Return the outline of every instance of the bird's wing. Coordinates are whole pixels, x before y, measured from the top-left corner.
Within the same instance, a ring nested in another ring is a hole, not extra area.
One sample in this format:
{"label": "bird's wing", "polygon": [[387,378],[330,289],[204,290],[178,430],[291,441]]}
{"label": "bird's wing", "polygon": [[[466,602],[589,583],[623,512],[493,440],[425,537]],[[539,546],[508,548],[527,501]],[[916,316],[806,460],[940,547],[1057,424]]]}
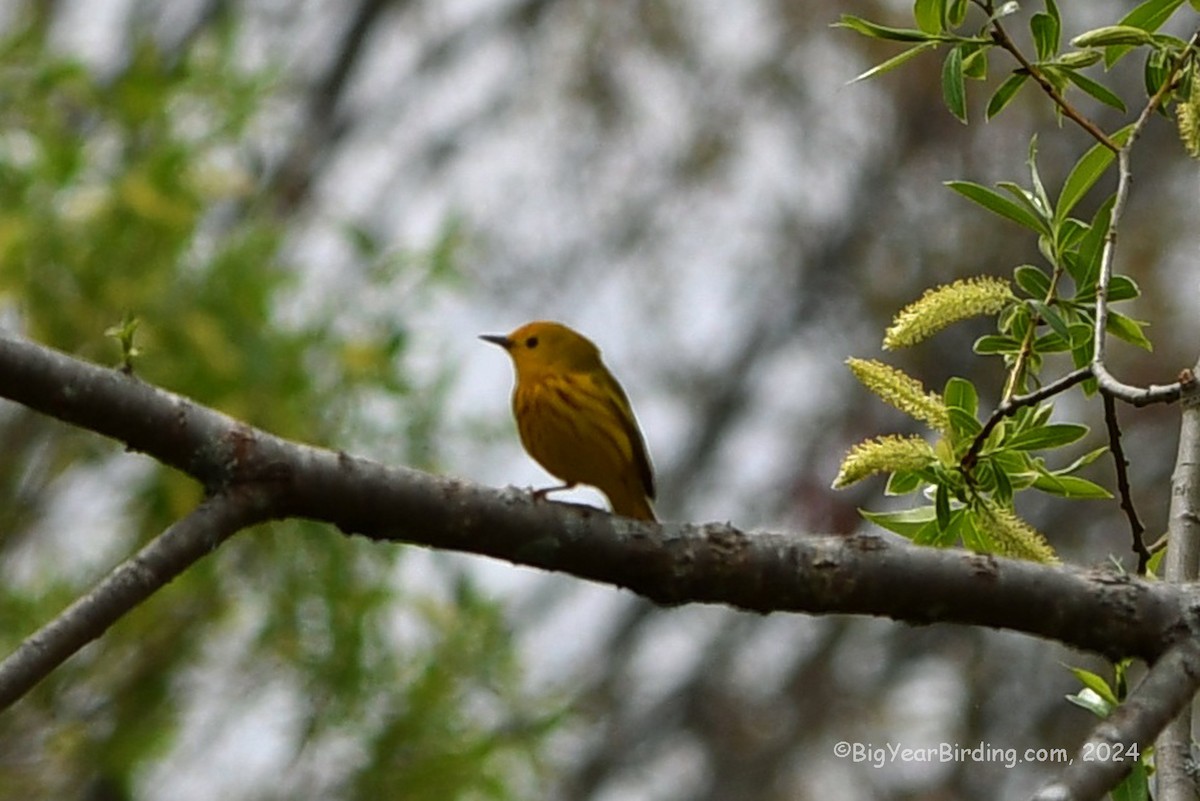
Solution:
{"label": "bird's wing", "polygon": [[653,471],[647,453],[647,449],[628,398],[620,384],[606,371],[594,374],[595,379],[601,386],[602,395],[608,399],[611,411],[617,419],[622,430],[629,440],[632,460],[646,497],[655,499],[655,491]]}

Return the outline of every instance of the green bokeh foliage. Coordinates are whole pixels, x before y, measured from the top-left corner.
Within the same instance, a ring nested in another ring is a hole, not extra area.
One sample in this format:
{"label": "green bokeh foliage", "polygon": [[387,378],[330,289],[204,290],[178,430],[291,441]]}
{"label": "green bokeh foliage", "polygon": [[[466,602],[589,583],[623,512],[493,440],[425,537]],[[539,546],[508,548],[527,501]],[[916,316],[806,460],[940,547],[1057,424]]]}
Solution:
{"label": "green bokeh foliage", "polygon": [[[408,443],[428,461],[439,420],[439,386],[423,392],[404,366],[409,342],[402,310],[351,335],[332,308],[300,325],[281,326],[275,309],[296,286],[297,271],[283,255],[291,221],[262,178],[247,167],[243,143],[264,99],[277,88],[269,75],[247,75],[234,66],[234,31],[218,24],[175,54],[142,40],[117,74],[100,75],[48,48],[46,22],[33,15],[0,43],[0,326],[85,358],[115,366],[120,348],[103,333],[130,314],[138,319],[136,372],[142,378],[283,436],[336,446],[351,438],[357,398],[376,392],[393,397],[400,413],[393,425],[371,421],[371,436]],[[156,797],[140,778],[178,743],[185,711],[214,704],[224,720],[248,713],[262,689],[283,687],[294,701],[295,731],[289,731],[297,776],[323,776],[330,783],[246,788],[246,797],[322,797],[333,786],[339,797],[379,797],[381,787],[405,788],[405,798],[519,797],[518,785],[538,772],[537,746],[557,717],[552,705],[526,695],[509,631],[499,611],[461,578],[450,596],[396,591],[404,549],[351,539],[320,526],[287,522],[242,534],[150,599],[0,718],[0,786],[10,798]],[[133,550],[190,509],[201,496],[197,484],[101,438],[8,404],[0,404],[0,643],[6,653]],[[97,533],[85,502],[62,514],[67,491],[89,476],[121,522]],[[385,281],[404,268],[445,274],[453,250],[441,242],[429,258],[364,264],[362,281]],[[220,698],[197,695],[203,671],[232,677]],[[331,763],[324,745],[347,738],[357,744],[356,759]],[[97,557],[72,545],[98,535],[112,539]],[[483,720],[469,712],[481,703],[492,712]]]}

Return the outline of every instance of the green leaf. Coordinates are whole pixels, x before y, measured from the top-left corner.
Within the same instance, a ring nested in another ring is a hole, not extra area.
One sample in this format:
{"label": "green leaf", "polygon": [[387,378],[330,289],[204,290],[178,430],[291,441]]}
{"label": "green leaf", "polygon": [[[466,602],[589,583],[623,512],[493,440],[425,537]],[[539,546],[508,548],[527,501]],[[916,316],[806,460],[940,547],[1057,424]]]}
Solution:
{"label": "green leaf", "polygon": [[1008,181],[999,181],[996,186],[1007,192],[1032,213],[1040,219],[1045,219],[1049,216],[1045,210],[1047,206],[1042,203],[1034,193],[1015,183]]}
{"label": "green leaf", "polygon": [[1083,91],[1099,101],[1122,112],[1126,112],[1126,107],[1120,97],[1103,85],[1081,74],[1074,69],[1064,68],[1060,71],[1073,83]]}
{"label": "green leaf", "polygon": [[1050,59],[1056,54],[1059,47],[1060,35],[1060,21],[1049,13],[1034,13],[1030,21],[1031,32],[1035,45],[1038,61],[1044,61]]}
{"label": "green leaf", "polygon": [[962,439],[973,438],[982,430],[982,426],[974,416],[957,407],[949,407],[948,412],[949,420],[953,432]]}
{"label": "green leaf", "polygon": [[1053,411],[1053,406],[1048,404],[1040,404],[1032,407],[1025,407],[1017,412],[1017,418],[1023,423],[1017,427],[1021,430],[1046,425]]}
{"label": "green leaf", "polygon": [[1009,104],[1030,77],[1029,72],[1012,73],[995,91],[989,101],[986,112],[986,119],[990,120],[997,115]]}
{"label": "green leaf", "polygon": [[988,64],[987,54],[990,46],[975,44],[963,45],[964,56],[963,61],[963,73],[965,77],[975,80],[987,80]]}
{"label": "green leaf", "polygon": [[885,495],[896,496],[909,494],[919,489],[924,480],[918,472],[905,470],[896,472],[889,477],[885,490]]}
{"label": "green leaf", "polygon": [[1007,314],[1003,314],[998,321],[1003,332],[1019,340],[1023,340],[1029,332],[1032,326],[1032,321],[1029,307],[1025,304],[1013,304],[1007,308]]}
{"label": "green leaf", "polygon": [[1033,487],[1041,491],[1061,497],[1075,499],[1108,499],[1113,497],[1109,491],[1095,483],[1076,476],[1049,474],[1043,473],[1033,482]]}
{"label": "green leaf", "polygon": [[1047,236],[1051,233],[1045,222],[1023,207],[987,187],[968,181],[950,181],[945,183],[950,188],[987,209],[1036,232]]}
{"label": "green leaf", "polygon": [[954,409],[961,409],[967,414],[973,417],[977,414],[978,404],[978,394],[972,383],[964,378],[952,377],[946,383],[943,394],[943,401],[947,407]]}
{"label": "green leaf", "polygon": [[1115,202],[1115,194],[1111,194],[1101,205],[1094,216],[1090,227],[1080,244],[1077,261],[1073,266],[1069,260],[1068,265],[1079,292],[1094,291],[1094,286],[1099,276],[1100,260],[1111,217],[1112,208]]}
{"label": "green leaf", "polygon": [[924,506],[913,509],[883,513],[866,511],[859,509],[859,513],[867,520],[899,535],[911,539],[916,535],[921,528],[936,520],[935,509],[931,506]]}
{"label": "green leaf", "polygon": [[1159,576],[1161,564],[1166,555],[1168,548],[1163,548],[1152,555],[1147,564],[1147,569],[1151,575]]}
{"label": "green leaf", "polygon": [[849,29],[871,38],[894,41],[912,42],[949,41],[944,35],[933,35],[920,30],[896,28],[877,24],[853,15],[843,14],[839,22],[833,24],[833,27],[840,27]]}
{"label": "green leaf", "polygon": [[1102,57],[1101,53],[1096,50],[1075,50],[1064,53],[1057,57],[1052,63],[1058,66],[1074,69],[1082,69],[1097,63]]}
{"label": "green leaf", "polygon": [[[1037,137],[1035,133],[1030,142],[1027,163],[1030,169],[1032,188],[1037,207],[1048,210],[1052,208],[1048,195],[1043,184],[1037,164]],[[1044,71],[1044,75],[1053,78],[1053,74]],[[1049,231],[1045,234],[1049,238]]]}
{"label": "green leaf", "polygon": [[1042,321],[1048,325],[1052,329],[1054,333],[1061,337],[1064,343],[1069,340],[1070,334],[1066,322],[1054,307],[1039,301],[1030,301],[1036,310]]}
{"label": "green leaf", "polygon": [[939,526],[935,520],[928,523],[914,534],[912,540],[914,544],[936,547],[948,547],[953,545],[957,538],[961,520],[963,516],[961,510],[956,510],[951,512],[949,524],[944,527]]}
{"label": "green leaf", "polygon": [[[995,485],[993,491],[994,496],[997,501],[1006,505],[1011,504],[1013,496],[1013,485],[1010,479],[1010,475],[1006,471],[999,469],[999,465],[995,465],[991,472],[993,476]],[[989,463],[996,464],[989,459]]]}
{"label": "green leaf", "polygon": [[1143,28],[1127,25],[1109,25],[1087,31],[1073,38],[1070,43],[1073,47],[1082,48],[1109,47],[1118,45],[1127,46],[1137,46],[1149,44],[1153,41],[1153,36]]}
{"label": "green leaf", "polygon": [[1148,96],[1152,97],[1156,95],[1169,76],[1170,72],[1166,51],[1157,50],[1149,52],[1144,67],[1144,85]]}
{"label": "green leaf", "polygon": [[1004,443],[1004,447],[1015,450],[1041,450],[1061,447],[1076,441],[1086,435],[1089,430],[1086,425],[1061,423],[1063,424],[1050,424],[1019,432],[1010,438]]}
{"label": "green leaf", "polygon": [[936,42],[925,42],[909,48],[860,74],[850,82],[853,83],[869,79],[885,73],[898,67],[925,51],[938,47]]}
{"label": "green leaf", "polygon": [[1122,314],[1109,310],[1106,331],[1118,338],[1149,351],[1153,350],[1152,344],[1143,333],[1143,327],[1147,323],[1140,321],[1136,321]]}
{"label": "green leaf", "polygon": [[[1080,368],[1089,365],[1092,359],[1094,348],[1093,340],[1089,339],[1088,341],[1073,345],[1071,352],[1073,367]],[[1090,378],[1084,381],[1082,385],[1087,396],[1094,394],[1097,384],[1095,378]]]}
{"label": "green leaf", "polygon": [[1140,295],[1140,289],[1133,279],[1124,275],[1113,275],[1110,280],[1108,292],[1108,299],[1110,303],[1123,301],[1133,299]]}
{"label": "green leaf", "polygon": [[1120,704],[1112,689],[1104,678],[1095,673],[1082,668],[1070,667],[1070,671],[1085,687],[1091,690],[1113,709]]}
{"label": "green leaf", "polygon": [[1064,253],[1077,248],[1087,231],[1087,225],[1075,218],[1068,217],[1059,223],[1056,231],[1057,237],[1056,247],[1058,253]]}
{"label": "green leaf", "polygon": [[[947,5],[946,22],[948,27],[955,28],[963,24],[969,4],[969,0],[951,0]],[[1196,2],[1200,2],[1200,0],[1195,0]]]}
{"label": "green leaf", "polygon": [[988,24],[1014,14],[1020,11],[1020,3],[1016,0],[1007,0],[994,10],[988,20]]}
{"label": "green leaf", "polygon": [[1077,694],[1064,696],[1067,701],[1088,711],[1101,718],[1106,718],[1114,707],[1107,702],[1090,688],[1086,688]]}
{"label": "green leaf", "polygon": [[944,61],[941,80],[943,99],[949,111],[963,123],[967,123],[967,117],[965,93],[965,84],[963,68],[963,46],[958,46],[951,49]]}
{"label": "green leaf", "polygon": [[1151,32],[1158,30],[1182,4],[1184,0],[1146,0],[1122,19],[1119,24],[1138,28]]}
{"label": "green leaf", "polygon": [[936,486],[935,499],[935,508],[937,523],[939,528],[944,531],[948,529],[950,524],[950,502],[949,491],[946,485],[940,484]]}
{"label": "green leaf", "polygon": [[1051,16],[1055,24],[1061,29],[1061,18],[1055,0],[1045,0],[1045,5],[1047,13]]}
{"label": "green leaf", "polygon": [[1015,476],[1024,473],[1030,473],[1029,484],[1033,482],[1032,467],[1031,469],[1032,460],[1026,453],[1009,450],[1000,450],[991,454],[989,458],[995,463],[998,469],[1011,476]]}
{"label": "green leaf", "polygon": [[1042,270],[1032,265],[1025,264],[1016,268],[1014,272],[1014,281],[1020,288],[1033,298],[1042,299],[1046,298],[1050,290],[1050,277]]}
{"label": "green leaf", "polygon": [[994,450],[1003,440],[1009,436],[1014,427],[1014,422],[1012,418],[1003,418],[993,428],[984,444],[983,451],[986,453],[990,452],[992,458],[1002,458],[1001,467],[1011,473],[1010,467],[1014,461],[1024,465],[1024,454],[1015,454],[1015,459],[1006,459],[1010,452]]}
{"label": "green leaf", "polygon": [[1075,460],[1068,466],[1056,471],[1059,475],[1072,473],[1091,463],[1101,456],[1108,452],[1108,446],[1103,446],[1087,453]]}
{"label": "green leaf", "polygon": [[1115,155],[1108,147],[1098,143],[1085,152],[1077,161],[1064,182],[1055,211],[1055,220],[1062,222],[1079,201],[1104,173],[1114,160]]}
{"label": "green leaf", "polygon": [[978,514],[972,510],[964,510],[963,518],[959,528],[961,540],[964,547],[977,552],[989,552],[995,549],[982,533],[976,522]]}
{"label": "green leaf", "polygon": [[1014,338],[1000,335],[984,335],[975,341],[973,349],[976,354],[983,355],[991,355],[1014,354],[1019,351],[1021,343]]}
{"label": "green leaf", "polygon": [[944,6],[945,0],[915,0],[914,7],[914,17],[919,29],[929,34],[939,34],[943,32],[944,12]]}
{"label": "green leaf", "polygon": [[1138,760],[1134,765],[1130,773],[1114,788],[1110,792],[1111,801],[1151,801],[1152,796],[1149,791],[1148,768],[1135,754],[1131,753],[1127,756]]}
{"label": "green leaf", "polygon": [[[1119,25],[1138,28],[1148,32],[1156,31],[1174,12],[1182,4],[1183,0],[1147,0],[1135,8],[1120,21]],[[1126,45],[1107,46],[1105,54],[1105,63],[1106,69],[1110,68],[1122,57],[1131,50],[1131,46]]]}
{"label": "green leaf", "polygon": [[1070,343],[1057,333],[1052,332],[1038,337],[1033,344],[1033,351],[1039,354],[1045,354],[1065,351],[1070,347]]}

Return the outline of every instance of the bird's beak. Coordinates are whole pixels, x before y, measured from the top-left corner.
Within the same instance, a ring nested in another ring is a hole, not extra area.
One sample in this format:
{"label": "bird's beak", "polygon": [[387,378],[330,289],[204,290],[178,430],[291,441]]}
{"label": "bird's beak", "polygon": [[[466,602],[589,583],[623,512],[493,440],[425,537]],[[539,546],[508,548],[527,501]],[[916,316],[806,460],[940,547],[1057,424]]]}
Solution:
{"label": "bird's beak", "polygon": [[486,334],[478,336],[480,339],[499,346],[506,350],[510,350],[514,343],[509,337],[502,335],[490,335]]}

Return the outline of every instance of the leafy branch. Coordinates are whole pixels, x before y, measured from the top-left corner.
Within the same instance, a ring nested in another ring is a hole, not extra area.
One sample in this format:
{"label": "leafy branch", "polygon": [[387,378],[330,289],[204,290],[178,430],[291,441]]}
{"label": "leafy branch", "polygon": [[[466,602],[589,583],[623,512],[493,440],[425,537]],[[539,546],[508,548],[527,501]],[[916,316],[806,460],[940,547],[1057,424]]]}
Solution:
{"label": "leafy branch", "polygon": [[[1029,20],[1037,58],[1026,58],[1001,22],[1016,6],[976,0],[973,5],[986,16],[976,33],[959,34],[972,4],[953,0],[919,0],[914,6],[915,28],[895,28],[845,15],[839,24],[869,37],[908,43],[911,47],[859,77],[875,77],[930,49],[949,47],[942,74],[942,95],[950,112],[965,121],[964,79],[986,77],[987,51],[998,48],[1012,56],[1018,65],[989,101],[989,117],[1000,111],[1031,76],[1060,111],[1094,136],[1098,142],[1076,161],[1055,198],[1048,192],[1038,169],[1036,136],[1029,145],[1029,185],[1001,181],[995,189],[965,180],[947,182],[950,188],[989,211],[1034,233],[1047,266],[1020,264],[1003,290],[991,278],[986,290],[968,280],[937,289],[900,312],[884,339],[885,349],[914,345],[961,318],[981,314],[995,314],[998,331],[975,342],[976,354],[1002,356],[1008,372],[1004,392],[996,408],[981,425],[975,417],[977,393],[966,379],[955,379],[954,398],[967,404],[955,407],[949,383],[945,400],[952,425],[942,430],[943,440],[913,469],[919,447],[885,438],[853,448],[834,486],[843,486],[873,472],[890,472],[889,495],[924,490],[933,503],[913,511],[869,516],[877,523],[922,542],[945,545],[959,542],[990,551],[1000,543],[959,522],[986,502],[1011,512],[1014,493],[1033,488],[1068,497],[1111,497],[1103,488],[1072,474],[1096,458],[1100,451],[1089,452],[1064,468],[1053,470],[1029,451],[1061,447],[1088,432],[1050,423],[1050,398],[1078,384],[1089,394],[1097,392],[1137,405],[1178,400],[1181,382],[1140,388],[1120,384],[1104,363],[1109,335],[1150,350],[1143,323],[1114,310],[1111,305],[1138,297],[1137,282],[1114,271],[1116,234],[1129,196],[1129,153],[1153,113],[1191,84],[1197,36],[1187,42],[1155,32],[1180,4],[1177,0],[1148,0],[1115,25],[1089,31],[1071,40],[1076,49],[1060,54],[1061,18],[1053,0]],[[1109,134],[1102,131],[1064,97],[1069,84],[1123,112],[1126,104],[1104,87],[1081,75],[1079,70],[1103,60],[1109,67],[1136,46],[1148,50],[1147,101],[1134,122]],[[1132,501],[1114,414],[1105,415],[1122,504],[1129,520],[1141,571],[1150,557]],[[1087,221],[1071,216],[1076,206],[1117,161],[1118,186]],[[1055,353],[1068,353],[1075,369],[1061,378],[1041,383],[1043,360]],[[885,377],[864,384],[911,415],[914,408],[896,403]]]}
{"label": "leafy branch", "polygon": [[[876,472],[889,473],[887,494],[923,491],[928,503],[915,509],[863,515],[881,525],[927,546],[962,543],[971,548],[1052,562],[1054,554],[1040,534],[1015,516],[1013,494],[1032,488],[1068,497],[1111,497],[1105,490],[1073,473],[1106,450],[1087,452],[1065,467],[1052,471],[1034,451],[1056,449],[1081,439],[1087,427],[1051,421],[1050,399],[1078,385],[1086,395],[1100,394],[1122,512],[1128,520],[1139,575],[1151,572],[1155,560],[1133,501],[1115,401],[1137,406],[1183,400],[1182,431],[1172,491],[1170,547],[1164,560],[1167,581],[1194,581],[1200,559],[1200,483],[1193,468],[1200,456],[1200,418],[1194,373],[1185,369],[1172,384],[1130,386],[1113,377],[1105,361],[1110,336],[1150,350],[1143,324],[1112,309],[1113,304],[1138,297],[1137,283],[1115,271],[1116,241],[1130,194],[1132,149],[1153,115],[1173,104],[1186,151],[1200,155],[1200,81],[1197,64],[1200,29],[1187,41],[1157,32],[1184,0],[1145,0],[1117,23],[1088,31],[1070,40],[1074,50],[1060,52],[1062,21],[1054,0],[1029,18],[1035,57],[1024,54],[1001,21],[1018,9],[1015,1],[996,5],[989,0],[916,0],[913,28],[885,27],[846,14],[840,24],[869,37],[909,43],[907,50],[862,74],[860,79],[886,73],[921,53],[947,47],[941,78],[942,97],[949,112],[966,123],[966,80],[987,77],[987,51],[999,48],[1018,63],[986,105],[988,119],[1002,111],[1031,79],[1051,101],[1059,117],[1069,118],[1097,142],[1073,165],[1055,199],[1046,190],[1038,170],[1036,136],[1029,147],[1029,186],[1002,181],[995,189],[967,181],[948,182],[950,188],[989,211],[1034,233],[1047,266],[1018,265],[1009,291],[988,278],[990,303],[982,303],[981,286],[970,279],[932,290],[900,313],[884,338],[884,348],[916,344],[952,322],[974,314],[995,315],[998,331],[976,340],[975,353],[1002,357],[1007,373],[1004,391],[994,411],[980,424],[974,386],[959,377],[946,382],[943,415],[931,415],[920,382],[880,363],[851,360],[851,368],[869,389],[942,435],[934,446],[917,437],[879,437],[850,449],[834,486],[842,486]],[[1168,798],[1192,796],[1190,716],[1186,712],[1168,726],[1200,685],[1200,651],[1188,646],[1158,662],[1129,698],[1115,692],[1091,709],[1106,719],[1090,741],[1098,746],[1135,731],[1135,744],[1160,735],[1159,786]],[[1139,48],[1146,52],[1146,100],[1132,123],[1108,133],[1066,99],[1069,86],[1125,114],[1123,99],[1081,71],[1102,61],[1106,69]],[[1073,766],[1036,798],[1095,797],[1122,782],[1113,797],[1146,797],[1149,779],[1148,748],[1127,765]],[[1116,161],[1117,186],[1087,221],[1071,216],[1074,208]],[[1070,354],[1074,370],[1042,384],[1043,360],[1056,352]],[[987,531],[985,519],[1008,520],[1022,546]],[[974,33],[959,34],[972,5],[986,17]],[[1089,688],[1101,687],[1098,677],[1076,673]],[[975,286],[975,304],[963,303],[968,286]]]}

